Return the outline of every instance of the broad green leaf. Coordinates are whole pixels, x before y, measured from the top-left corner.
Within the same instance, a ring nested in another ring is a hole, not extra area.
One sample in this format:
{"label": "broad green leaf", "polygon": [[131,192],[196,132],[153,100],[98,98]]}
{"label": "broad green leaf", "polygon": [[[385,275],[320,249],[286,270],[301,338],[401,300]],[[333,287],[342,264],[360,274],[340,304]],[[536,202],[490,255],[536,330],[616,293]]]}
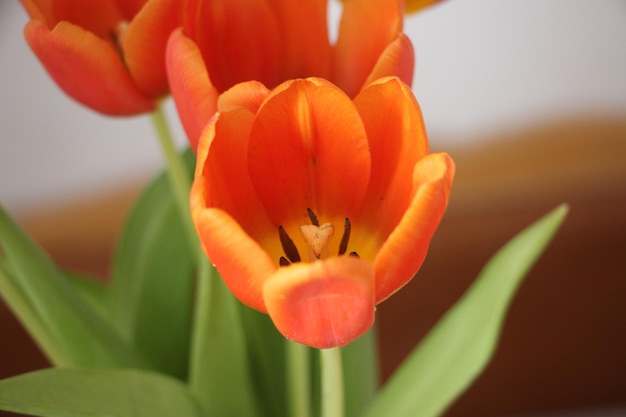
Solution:
{"label": "broad green leaf", "polygon": [[[149,368],[149,363],[137,351],[123,341],[118,334],[81,296],[68,281],[66,276],[59,270],[49,258],[19,227],[0,206],[0,243],[5,255],[3,265],[3,290],[8,290],[5,296],[16,297],[14,302],[10,300],[9,305],[17,307],[15,313],[24,317],[23,323],[35,325],[27,329],[38,335],[37,340],[50,358],[58,365],[80,367],[132,367]],[[45,329],[45,337],[41,337],[41,329]]]}
{"label": "broad green leaf", "polygon": [[206,414],[210,416],[231,417],[257,417],[261,415],[254,390],[254,385],[239,301],[235,299],[213,267],[206,260],[201,263],[196,302],[196,310],[194,320],[189,382],[191,390],[201,403]]}
{"label": "broad green leaf", "polygon": [[440,415],[469,385],[485,367],[494,351],[506,312],[515,292],[525,275],[544,250],[566,215],[567,207],[563,204],[520,233],[503,247],[486,265],[475,282],[461,299],[452,307],[414,350],[409,357],[383,388],[365,414],[366,417],[392,416],[397,417],[432,417]]}
{"label": "broad green leaf", "polygon": [[376,337],[376,330],[375,325],[370,331],[342,349],[342,357],[344,377],[344,391],[345,397],[346,417],[355,417],[361,415],[377,391],[379,383],[379,374],[378,353]]}
{"label": "broad green leaf", "polygon": [[16,284],[16,280],[10,273],[5,266],[6,262],[3,258],[0,267],[0,293],[9,307],[14,313],[21,323],[29,332],[31,336],[51,363],[59,363],[64,360],[64,356],[63,352],[59,351],[60,347],[39,317],[28,298],[20,289]]}
{"label": "broad green leaf", "polygon": [[176,380],[158,373],[136,370],[95,370],[59,368],[53,368],[20,375],[0,381],[0,409],[15,412],[44,417],[178,417],[201,417],[197,404],[185,385]]}
{"label": "broad green leaf", "polygon": [[270,417],[287,415],[286,379],[285,338],[277,330],[268,315],[263,314],[241,304],[243,322],[249,356],[250,369],[258,401],[265,416]]}
{"label": "broad green leaf", "polygon": [[71,272],[66,272],[65,275],[68,282],[87,304],[89,304],[93,310],[106,320],[108,320],[108,287],[103,281],[87,276]]}
{"label": "broad green leaf", "polygon": [[[182,222],[172,194],[169,178],[163,173],[144,191],[127,220],[116,252],[110,289],[110,304],[113,321],[125,339],[136,347],[157,366],[159,371],[184,379],[187,374],[196,250],[189,248]],[[189,151],[186,155],[186,161],[191,175],[193,156]]]}

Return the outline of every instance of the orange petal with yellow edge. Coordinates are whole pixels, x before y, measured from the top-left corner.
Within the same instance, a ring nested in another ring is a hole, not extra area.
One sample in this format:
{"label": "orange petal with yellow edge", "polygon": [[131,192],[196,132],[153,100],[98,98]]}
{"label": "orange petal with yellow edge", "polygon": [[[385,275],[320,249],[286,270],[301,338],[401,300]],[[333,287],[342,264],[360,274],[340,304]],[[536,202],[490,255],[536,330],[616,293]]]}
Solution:
{"label": "orange petal with yellow edge", "polygon": [[288,228],[284,222],[291,220],[308,223],[306,209],[312,208],[323,222],[327,217],[343,218],[355,215],[362,204],[369,180],[370,166],[370,154],[365,131],[354,104],[343,92],[333,85],[319,78],[293,81],[275,89],[258,111],[251,133],[248,154],[250,176],[266,210],[276,224],[282,224]]}
{"label": "orange petal with yellow edge", "polygon": [[404,12],[401,7],[402,2],[398,0],[372,0],[368,1],[349,1],[345,2],[337,43],[334,50],[332,79],[351,97],[356,96],[386,48],[402,31]]}
{"label": "orange petal with yellow edge", "polygon": [[137,84],[150,95],[157,97],[164,95],[169,91],[166,72],[165,59],[165,53],[167,41],[171,32],[180,25],[181,17],[179,0],[152,0],[147,2],[129,24],[126,30],[122,32],[121,41],[125,62]]}
{"label": "orange petal with yellow edge", "polygon": [[416,163],[428,152],[428,146],[426,132],[419,106],[409,87],[395,77],[380,79],[364,88],[354,100],[367,132],[372,160],[372,172],[367,197],[358,223],[365,225],[368,233],[375,233],[383,239],[392,231],[401,219],[410,203],[413,189],[413,173]]}
{"label": "orange petal with yellow edge", "polygon": [[99,112],[110,115],[133,115],[154,110],[154,101],[141,91],[133,81],[118,54],[111,44],[75,25],[65,22],[58,23],[52,31],[39,21],[33,20],[28,22],[24,30],[25,37],[29,45],[49,74],[61,88],[70,96],[85,105]]}
{"label": "orange petal with yellow edge", "polygon": [[293,341],[321,349],[347,345],[362,335],[372,326],[375,316],[374,291],[374,272],[370,263],[354,257],[343,256],[310,263],[299,263],[278,269],[263,285],[263,296],[267,310],[276,327],[284,336]]}
{"label": "orange petal with yellow edge", "polygon": [[414,195],[409,207],[398,225],[381,248],[374,262],[374,266],[376,273],[376,303],[381,302],[410,281],[423,263],[431,239],[444,213],[447,206],[455,170],[454,163],[447,153],[437,153],[427,155],[416,164],[413,176]]}
{"label": "orange petal with yellow edge", "polygon": [[219,93],[212,84],[200,52],[195,43],[185,36],[181,30],[175,30],[171,35],[167,45],[166,58],[167,72],[171,91],[178,113],[192,149],[196,150],[201,132],[217,109],[217,100]]}
{"label": "orange petal with yellow edge", "polygon": [[369,75],[365,83],[367,85],[382,77],[395,76],[399,78],[405,83],[410,86],[413,80],[415,55],[412,44],[409,38],[402,32],[383,52],[376,63],[372,71]]}

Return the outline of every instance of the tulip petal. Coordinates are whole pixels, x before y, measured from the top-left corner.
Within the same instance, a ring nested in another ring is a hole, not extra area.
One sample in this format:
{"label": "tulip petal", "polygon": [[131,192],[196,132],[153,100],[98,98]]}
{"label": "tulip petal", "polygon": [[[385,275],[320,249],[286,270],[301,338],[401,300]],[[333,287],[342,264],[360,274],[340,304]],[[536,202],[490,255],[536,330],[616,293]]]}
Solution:
{"label": "tulip petal", "polygon": [[421,10],[435,3],[437,3],[442,0],[405,0],[406,8],[406,13],[413,13]]}
{"label": "tulip petal", "polygon": [[76,25],[94,34],[104,40],[111,40],[111,33],[116,31],[119,23],[124,20],[122,14],[114,0],[94,0],[90,1],[60,0],[47,1],[39,0],[22,0],[22,3],[33,20],[36,19],[46,23],[47,27],[51,29],[58,23],[62,21],[66,21]]}
{"label": "tulip petal", "polygon": [[349,1],[345,2],[338,38],[333,57],[333,79],[350,97],[354,97],[362,87],[385,49],[401,33],[404,13],[401,2],[397,0],[372,0],[368,1]]}
{"label": "tulip petal", "polygon": [[373,70],[369,75],[364,85],[368,85],[378,79],[389,76],[396,76],[409,86],[412,84],[414,71],[414,62],[415,60],[413,47],[409,38],[402,32],[392,43],[388,45],[378,60]]}
{"label": "tulip petal", "polygon": [[[275,261],[271,259],[255,240],[251,239],[237,222],[223,210],[210,208],[202,208],[196,203],[192,213],[194,222],[205,252],[211,261],[216,267],[230,291],[242,302],[248,306],[262,312],[267,313],[262,296],[262,287],[265,279],[273,273],[278,267]],[[201,191],[193,190],[193,198],[197,198]],[[202,187],[202,181],[195,183],[193,188]]]}
{"label": "tulip petal", "polygon": [[277,268],[279,254],[275,251],[274,260],[250,233],[261,235],[268,240],[277,240],[277,233],[266,218],[259,201],[254,199],[254,191],[249,178],[245,159],[241,157],[245,152],[253,115],[246,110],[240,109],[216,115],[204,131],[199,145],[195,177],[190,196],[190,202],[193,220],[206,253],[218,270],[230,290],[245,304],[262,312],[266,312],[262,298],[262,283]]}
{"label": "tulip petal", "polygon": [[278,269],[263,285],[263,295],[268,312],[278,330],[288,339],[320,349],[346,345],[365,333],[373,324],[375,315],[374,296],[374,272],[372,266],[367,262],[354,257],[344,256],[311,263],[300,263]]}
{"label": "tulip petal", "polygon": [[314,76],[325,78],[329,77],[331,51],[328,37],[327,18],[327,0],[300,1],[286,0],[274,0],[267,2],[273,10],[279,24],[283,55],[283,79],[290,79]]}
{"label": "tulip petal", "polygon": [[146,4],[132,20],[121,37],[121,44],[126,65],[139,87],[152,96],[157,97],[167,94],[168,90],[165,61],[165,53],[167,41],[171,32],[180,25],[180,2],[176,0],[150,0]]}
{"label": "tulip petal", "polygon": [[189,0],[184,17],[185,34],[197,44],[213,82],[219,92],[223,92],[237,83],[256,79],[271,88],[279,83],[281,57],[279,53],[280,38],[275,16],[266,2],[257,0],[215,0],[209,1]]}
{"label": "tulip petal", "polygon": [[178,113],[192,149],[196,149],[198,145],[198,140],[203,129],[217,109],[217,99],[219,94],[210,80],[200,52],[195,43],[185,36],[181,30],[175,30],[170,37],[167,47],[166,56],[167,72],[171,91]]}
{"label": "tulip petal", "polygon": [[454,163],[447,153],[436,153],[427,155],[416,164],[413,176],[413,182],[415,190],[413,199],[406,213],[398,225],[381,248],[374,262],[374,266],[376,273],[376,303],[381,302],[410,281],[421,266],[425,258],[430,241],[447,207],[450,191],[455,169]]}
{"label": "tulip petal", "polygon": [[247,158],[251,177],[255,188],[267,212],[276,224],[282,224],[287,229],[308,223],[307,207],[315,211],[322,222],[341,220],[357,214],[365,195],[370,172],[370,155],[364,127],[352,102],[343,92],[331,84],[319,79],[294,80],[277,88],[260,108],[252,128]]}
{"label": "tulip petal", "polygon": [[33,20],[28,22],[24,30],[25,37],[29,45],[55,82],[70,96],[88,107],[108,115],[131,115],[151,111],[154,107],[154,102],[135,85],[116,51],[111,44],[73,24],[61,22],[51,31],[41,22]]}
{"label": "tulip petal", "polygon": [[218,99],[218,111],[222,112],[229,109],[242,107],[248,110],[252,113],[256,114],[260,106],[270,93],[270,91],[261,83],[257,81],[250,81],[238,84],[221,94]]}
{"label": "tulip petal", "polygon": [[[247,161],[242,156],[246,154],[250,130],[253,121],[254,115],[245,109],[241,108],[216,115],[203,133],[198,150],[198,155],[195,179],[203,178],[204,182],[201,188],[203,203],[206,207],[224,209],[253,238],[259,241],[269,240],[278,243],[278,226],[274,226],[268,219],[252,184],[248,170]],[[277,265],[281,252],[278,246],[275,253],[275,262]]]}
{"label": "tulip petal", "polygon": [[[354,101],[365,126],[368,138],[372,160],[372,171],[366,200],[355,231],[355,240],[373,244],[384,241],[401,219],[410,203],[413,189],[413,171],[417,162],[426,155],[428,148],[427,137],[420,109],[409,87],[395,77],[381,79],[362,90]],[[376,253],[379,247],[359,248],[359,255],[372,259],[367,255]],[[380,239],[373,239],[373,234]],[[359,237],[359,233],[365,234]]]}

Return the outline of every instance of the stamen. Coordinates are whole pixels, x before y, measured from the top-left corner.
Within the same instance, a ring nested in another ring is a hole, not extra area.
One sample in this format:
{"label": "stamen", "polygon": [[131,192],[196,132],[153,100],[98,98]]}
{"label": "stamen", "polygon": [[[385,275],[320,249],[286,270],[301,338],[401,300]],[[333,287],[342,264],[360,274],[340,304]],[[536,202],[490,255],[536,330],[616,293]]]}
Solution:
{"label": "stamen", "polygon": [[307,211],[312,224],[319,227],[320,225],[319,221],[316,215],[311,208],[307,208]]}
{"label": "stamen", "polygon": [[342,238],[340,242],[338,254],[341,255],[345,254],[348,244],[350,236],[351,228],[351,224],[349,218],[346,217],[344,223],[344,232]]}
{"label": "stamen", "polygon": [[292,240],[284,229],[282,225],[279,225],[279,236],[282,247],[285,254],[287,258],[291,263],[300,262],[301,259],[296,246]]}
{"label": "stamen", "polygon": [[303,236],[310,249],[310,258],[322,259],[328,257],[328,243],[334,233],[334,226],[330,223],[326,223],[319,227],[315,225],[304,225],[299,227]]}
{"label": "stamen", "polygon": [[279,259],[279,264],[282,268],[282,266],[287,266],[291,265],[291,262],[283,256],[282,255]]}
{"label": "stamen", "polygon": [[351,256],[355,257],[360,258],[360,257],[357,252],[353,251],[354,252],[350,252],[349,256]]}

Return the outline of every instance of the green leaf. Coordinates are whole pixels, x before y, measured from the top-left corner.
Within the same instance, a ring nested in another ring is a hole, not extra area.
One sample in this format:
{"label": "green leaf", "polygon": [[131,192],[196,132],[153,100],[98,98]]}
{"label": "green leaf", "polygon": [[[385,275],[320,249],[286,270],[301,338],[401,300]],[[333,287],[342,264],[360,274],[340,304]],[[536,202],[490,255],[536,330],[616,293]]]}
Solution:
{"label": "green leaf", "polygon": [[93,309],[69,283],[64,273],[60,271],[43,251],[28,237],[0,206],[0,244],[4,251],[5,257],[2,266],[1,289],[9,304],[33,334],[44,351],[57,365],[81,367],[116,367],[120,366],[148,368],[149,364],[139,353],[123,341],[111,326]]}
{"label": "green leaf", "polygon": [[[142,194],[127,220],[115,255],[110,291],[111,315],[116,326],[127,341],[136,347],[157,366],[160,371],[185,380],[187,374],[196,250],[189,247],[185,230],[171,190],[169,179],[164,172]],[[188,151],[186,158],[190,176],[193,165],[193,155]]]}
{"label": "green leaf", "polygon": [[254,390],[257,394],[257,398],[264,415],[268,417],[288,415],[286,389],[286,362],[285,358],[286,352],[285,346],[286,340],[278,331],[268,315],[256,311],[241,304],[243,322],[249,359],[249,363],[254,385]]}
{"label": "green leaf", "polygon": [[65,275],[68,282],[87,304],[104,319],[108,321],[108,286],[102,281],[92,277],[72,272],[66,272]]}
{"label": "green leaf", "polygon": [[360,416],[366,408],[369,402],[374,397],[379,385],[379,374],[378,353],[376,337],[376,330],[375,325],[370,331],[342,349],[342,358],[344,378],[344,391],[345,399],[346,417],[353,417]]}
{"label": "green leaf", "polygon": [[414,350],[406,361],[383,388],[365,414],[366,417],[392,416],[397,417],[432,417],[440,415],[470,384],[484,368],[493,354],[507,309],[515,292],[525,275],[544,250],[566,215],[567,207],[563,204],[523,231],[503,247],[490,261],[481,272],[477,280],[460,300],[452,307]]}
{"label": "green leaf", "polygon": [[135,370],[96,370],[53,368],[25,374],[0,381],[0,409],[14,412],[46,417],[200,417],[199,408],[186,386],[176,380],[157,373]]}
{"label": "green leaf", "polygon": [[210,265],[208,259],[200,263],[201,270],[196,305],[189,382],[191,390],[201,403],[206,414],[210,416],[231,417],[257,417],[261,414],[255,394],[252,373],[244,328],[242,322],[240,304],[228,289],[214,268]]}

